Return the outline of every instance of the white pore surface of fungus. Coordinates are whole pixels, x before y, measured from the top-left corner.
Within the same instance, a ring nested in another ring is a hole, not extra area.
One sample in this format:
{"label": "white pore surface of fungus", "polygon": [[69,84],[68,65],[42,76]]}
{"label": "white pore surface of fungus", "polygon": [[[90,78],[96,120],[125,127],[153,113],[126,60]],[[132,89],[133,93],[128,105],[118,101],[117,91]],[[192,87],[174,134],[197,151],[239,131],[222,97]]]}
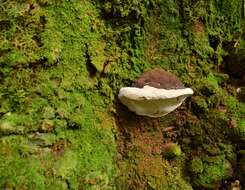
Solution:
{"label": "white pore surface of fungus", "polygon": [[187,97],[193,94],[193,90],[189,88],[179,89],[160,89],[149,86],[144,86],[143,88],[129,87],[125,87],[121,88],[118,96],[121,102],[125,105],[132,111],[139,115],[147,116],[152,117],[160,117],[165,115],[174,110],[179,106],[180,106],[185,99]]}

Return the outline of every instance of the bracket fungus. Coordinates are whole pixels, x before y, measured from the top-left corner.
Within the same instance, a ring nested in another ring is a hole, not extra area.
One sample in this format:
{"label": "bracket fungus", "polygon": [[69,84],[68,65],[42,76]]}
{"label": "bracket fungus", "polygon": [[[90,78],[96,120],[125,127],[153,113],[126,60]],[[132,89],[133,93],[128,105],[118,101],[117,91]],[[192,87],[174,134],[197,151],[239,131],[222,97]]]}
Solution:
{"label": "bracket fungus", "polygon": [[181,105],[186,98],[187,97],[193,94],[193,90],[190,88],[185,88],[182,82],[174,75],[170,73],[163,70],[158,69],[154,69],[146,72],[141,76],[133,83],[133,87],[125,87],[121,88],[118,96],[121,102],[126,106],[132,111],[139,115],[153,117],[160,117],[165,115],[174,110]]}

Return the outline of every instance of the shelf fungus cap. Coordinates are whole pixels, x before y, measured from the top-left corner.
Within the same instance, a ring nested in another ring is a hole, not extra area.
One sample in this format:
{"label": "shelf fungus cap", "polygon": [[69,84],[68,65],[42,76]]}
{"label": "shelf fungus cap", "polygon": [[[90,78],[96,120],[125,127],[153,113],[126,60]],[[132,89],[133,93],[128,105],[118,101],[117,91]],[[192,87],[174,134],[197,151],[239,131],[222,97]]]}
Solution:
{"label": "shelf fungus cap", "polygon": [[181,81],[174,75],[165,71],[159,69],[155,69],[146,72],[134,82],[133,87],[125,87],[121,88],[118,96],[121,102],[126,106],[132,111],[139,115],[147,116],[152,117],[160,117],[165,115],[174,110],[182,104],[185,98],[193,94],[193,90],[190,88],[185,88]]}

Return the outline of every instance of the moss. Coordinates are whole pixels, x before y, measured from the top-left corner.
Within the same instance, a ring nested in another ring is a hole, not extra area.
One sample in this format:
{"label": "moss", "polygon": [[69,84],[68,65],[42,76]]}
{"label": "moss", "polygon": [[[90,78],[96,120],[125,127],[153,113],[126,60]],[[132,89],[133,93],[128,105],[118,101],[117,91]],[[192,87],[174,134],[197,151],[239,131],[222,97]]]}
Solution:
{"label": "moss", "polygon": [[208,111],[208,106],[205,99],[199,96],[197,96],[192,99],[192,103],[193,111],[197,114],[207,113]]}
{"label": "moss", "polygon": [[204,169],[202,160],[199,158],[194,158],[191,162],[191,166],[190,164],[191,170],[190,168],[191,172],[192,172],[197,175],[197,174],[202,173]]}
{"label": "moss", "polygon": [[[162,160],[161,157],[155,159],[152,157],[146,157],[146,155],[139,159],[135,159],[136,162],[131,163],[129,162],[122,168],[121,168],[124,172],[122,176],[116,181],[118,189],[145,189],[143,188],[152,189],[166,189],[173,190],[181,188],[185,190],[191,190],[192,188],[188,182],[188,181],[184,179],[182,171],[180,166],[183,164],[183,158],[177,159],[170,163],[166,159]],[[134,165],[134,169],[137,169],[136,173],[132,171],[128,173],[132,164]],[[127,181],[127,183],[123,182]]]}
{"label": "moss", "polygon": [[245,110],[244,112],[245,104],[243,103],[239,103],[239,102],[235,97],[231,96],[227,96],[227,98],[225,100],[225,105],[226,105],[228,110],[231,115],[237,118],[242,118],[242,115],[243,117]]}
{"label": "moss", "polygon": [[181,155],[181,150],[180,146],[174,143],[169,143],[165,145],[164,148],[163,152],[163,156],[168,159],[172,159]]}
{"label": "moss", "polygon": [[[2,157],[1,160],[1,166],[2,170],[1,175],[1,182],[0,186],[3,187],[9,187],[7,186],[13,187],[13,186],[18,189],[25,188],[31,189],[34,188],[41,189],[45,189],[45,178],[42,174],[41,166],[40,165],[39,161],[35,158],[24,158],[21,156],[12,154],[12,156],[10,157]],[[22,168],[18,170],[17,169],[17,168]],[[10,169],[8,166],[10,166],[11,165]]]}
{"label": "moss", "polygon": [[[117,151],[115,137],[118,139],[118,135],[133,137],[138,130],[133,130],[126,134],[121,134],[122,129],[117,130],[121,106],[117,104],[117,93],[120,87],[130,85],[134,79],[146,69],[160,67],[172,72],[181,78],[186,86],[192,87],[195,91],[195,97],[188,99],[182,109],[177,110],[169,123],[160,118],[158,125],[164,128],[170,125],[177,126],[182,136],[176,135],[175,141],[183,142],[181,156],[170,164],[157,153],[130,150],[119,163],[126,167],[121,169],[121,177],[118,189],[138,189],[146,187],[150,189],[192,189],[188,182],[195,180],[195,185],[206,186],[222,179],[223,163],[225,159],[232,160],[236,158],[235,148],[240,146],[234,139],[244,138],[244,104],[227,92],[227,75],[220,73],[224,55],[238,50],[233,46],[238,43],[242,49],[244,45],[243,29],[244,23],[244,1],[194,1],[186,0],[179,1],[171,0],[132,1],[126,0],[80,1],[76,0],[71,2],[66,0],[54,1],[39,0],[27,1],[7,1],[2,2],[0,9],[0,103],[1,167],[1,188],[27,189],[112,189],[116,186],[114,179],[117,174],[116,165],[113,159]],[[186,180],[182,171],[184,163],[194,152],[200,161],[193,161],[193,167],[201,162],[203,167],[193,172],[196,176],[189,176],[190,180]],[[239,134],[231,135],[236,129],[230,129],[229,126],[236,126]],[[139,137],[129,147],[134,146],[141,142]],[[157,143],[162,134],[153,140],[152,144]],[[187,146],[182,138],[190,139]],[[151,135],[156,135],[154,130],[149,130]],[[204,153],[209,156],[203,158]],[[129,127],[127,122],[124,127]],[[156,147],[162,145],[162,141]]]}
{"label": "moss", "polygon": [[55,167],[55,172],[57,172],[57,175],[62,177],[63,178],[67,177],[68,176],[70,175],[68,174],[74,172],[76,168],[78,163],[77,164],[77,160],[76,156],[77,157],[75,153],[71,151],[66,151],[62,158],[58,160],[57,165]]}
{"label": "moss", "polygon": [[239,124],[238,125],[241,136],[245,137],[245,120],[241,120]]}
{"label": "moss", "polygon": [[[105,128],[103,134],[99,130],[95,128],[92,131],[91,127],[88,129],[84,129],[75,133],[71,131],[63,132],[59,132],[57,135],[51,136],[32,137],[29,143],[24,137],[20,138],[19,136],[2,139],[2,148],[3,150],[8,147],[12,147],[8,150],[2,151],[2,156],[5,156],[6,161],[2,162],[3,165],[1,173],[2,173],[1,179],[6,179],[9,185],[15,186],[17,188],[21,186],[25,186],[28,188],[32,188],[43,189],[47,186],[46,182],[49,177],[51,181],[62,176],[63,181],[68,180],[71,185],[75,190],[78,186],[85,187],[85,182],[81,184],[81,179],[88,175],[88,172],[97,171],[101,171],[105,177],[111,180],[115,174],[115,170],[112,164],[112,160],[108,159],[113,156],[115,147],[112,147],[113,139],[109,132],[105,132]],[[33,163],[37,169],[27,170],[22,169],[23,167],[28,168],[32,167],[30,159],[34,159],[39,164]],[[68,144],[58,143],[60,138],[67,139]],[[37,178],[41,178],[42,180],[38,180],[42,187],[41,187],[35,182]],[[42,175],[47,172],[51,173],[47,177]],[[14,170],[19,170],[20,173],[13,174]],[[7,168],[10,163],[12,168]],[[20,160],[21,164],[19,164],[16,160]],[[48,164],[44,168],[43,164]],[[17,179],[22,176],[22,180]],[[14,160],[17,162],[11,164]],[[8,170],[7,172],[3,172],[3,170]],[[5,187],[3,182],[1,186]],[[86,177],[88,181],[90,177]],[[11,162],[8,164],[4,162]],[[20,172],[26,173],[24,175]],[[22,183],[17,181],[23,181]],[[49,148],[44,148],[48,146]]]}
{"label": "moss", "polygon": [[[4,115],[1,119],[1,135],[16,134],[11,138],[6,137],[2,147],[8,155],[1,163],[1,188],[10,186],[15,188],[42,189],[67,189],[90,188],[93,184],[86,185],[82,181],[90,173],[94,171],[101,172],[109,182],[100,186],[110,187],[116,172],[113,157],[115,153],[115,143],[111,129],[100,130],[99,117],[95,114],[95,110],[105,111],[106,105],[102,95],[92,90],[97,83],[97,79],[90,78],[89,64],[101,64],[103,69],[104,60],[96,60],[99,55],[103,55],[103,49],[98,49],[102,45],[98,45],[96,54],[85,54],[89,51],[96,52],[91,49],[87,50],[87,45],[91,47],[102,39],[101,31],[95,30],[96,27],[103,31],[103,22],[99,20],[97,8],[87,0],[83,5],[78,1],[71,2],[62,1],[60,2],[41,3],[33,2],[7,2],[2,5],[9,11],[4,11],[7,21],[16,25],[11,24],[11,28],[6,28],[4,32],[9,32],[9,36],[0,36],[8,42],[8,51],[2,55],[0,61],[4,66],[4,81],[1,85],[1,100],[5,101],[5,105],[1,105],[1,111]],[[9,43],[15,38],[20,45]],[[37,131],[47,133],[47,135],[38,135]],[[26,134],[30,137],[21,137],[17,134]],[[25,40],[23,44],[17,40]],[[12,147],[7,153],[7,147]],[[51,188],[53,182],[57,185]],[[92,63],[88,63],[91,58]],[[14,172],[17,169],[19,173]]]}
{"label": "moss", "polygon": [[46,119],[42,121],[40,125],[41,125],[39,129],[41,130],[39,131],[45,132],[49,132],[53,130],[54,126],[54,122],[52,120]]}
{"label": "moss", "polygon": [[243,139],[244,137],[244,117],[243,117],[245,113],[245,104],[238,101],[235,97],[229,96],[227,96],[226,100],[225,98],[225,103],[229,112],[229,115],[235,119],[236,123],[236,127],[238,128],[239,134]]}
{"label": "moss", "polygon": [[202,163],[202,168],[201,166],[197,167],[200,169],[196,170],[198,169],[191,167],[195,170],[191,170],[194,174],[195,175],[193,183],[198,186],[202,186],[207,187],[211,186],[218,181],[223,179],[225,174],[225,171],[224,160],[222,156],[213,157],[209,157],[205,156],[200,160],[196,160],[192,161],[192,164],[196,164],[198,162]]}

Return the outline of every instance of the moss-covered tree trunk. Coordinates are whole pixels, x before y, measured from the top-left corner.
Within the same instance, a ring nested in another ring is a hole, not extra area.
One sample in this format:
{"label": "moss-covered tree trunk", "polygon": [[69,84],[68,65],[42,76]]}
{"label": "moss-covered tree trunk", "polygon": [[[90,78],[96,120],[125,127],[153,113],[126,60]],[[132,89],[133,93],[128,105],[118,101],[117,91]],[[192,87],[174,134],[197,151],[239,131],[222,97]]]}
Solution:
{"label": "moss-covered tree trunk", "polygon": [[[245,4],[244,0],[77,0],[0,0],[0,189],[106,189],[138,189],[175,190],[232,188],[241,185],[245,187],[245,114],[244,92],[245,86],[245,31],[244,27],[245,15]],[[185,85],[192,88],[195,92],[180,108],[166,116],[156,119],[138,116],[131,112],[118,101],[117,96],[119,89],[124,86],[130,86],[135,78],[145,71],[153,68],[161,68],[177,75]],[[174,159],[167,159],[164,154],[168,142],[174,142],[182,151],[181,155]]]}

